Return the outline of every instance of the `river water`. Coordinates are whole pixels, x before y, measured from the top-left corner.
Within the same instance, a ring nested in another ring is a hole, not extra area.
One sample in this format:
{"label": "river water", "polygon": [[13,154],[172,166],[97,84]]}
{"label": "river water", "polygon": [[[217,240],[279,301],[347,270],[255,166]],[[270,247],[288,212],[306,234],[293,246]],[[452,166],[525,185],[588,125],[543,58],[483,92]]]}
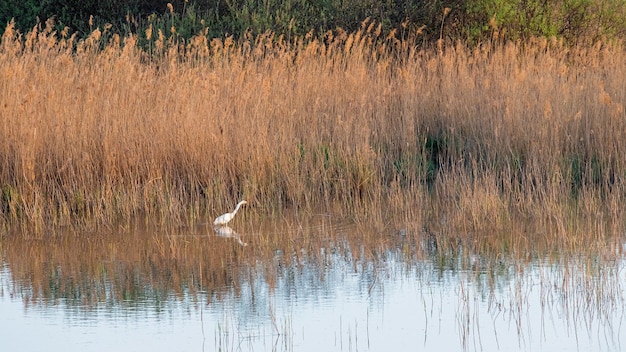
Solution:
{"label": "river water", "polygon": [[437,234],[411,225],[376,228],[315,215],[308,220],[292,219],[214,229],[212,225],[202,224],[166,230],[150,230],[140,226],[106,231],[76,232],[69,231],[30,236],[26,234],[6,235],[0,243],[0,337],[3,351],[422,351],[618,351],[626,349],[625,296],[626,276],[622,240],[602,253],[546,253],[539,251],[501,255],[476,251],[462,245],[444,247]]}

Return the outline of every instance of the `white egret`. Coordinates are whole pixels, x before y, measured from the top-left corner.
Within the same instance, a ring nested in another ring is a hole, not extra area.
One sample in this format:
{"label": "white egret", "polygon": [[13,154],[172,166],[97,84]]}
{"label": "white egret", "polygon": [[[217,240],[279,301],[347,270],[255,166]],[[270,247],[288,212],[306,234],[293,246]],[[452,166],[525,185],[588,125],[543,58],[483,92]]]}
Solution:
{"label": "white egret", "polygon": [[226,213],[216,218],[214,222],[214,225],[225,225],[232,220],[239,209],[241,205],[246,204],[248,203],[244,200],[241,200],[236,206],[232,213]]}

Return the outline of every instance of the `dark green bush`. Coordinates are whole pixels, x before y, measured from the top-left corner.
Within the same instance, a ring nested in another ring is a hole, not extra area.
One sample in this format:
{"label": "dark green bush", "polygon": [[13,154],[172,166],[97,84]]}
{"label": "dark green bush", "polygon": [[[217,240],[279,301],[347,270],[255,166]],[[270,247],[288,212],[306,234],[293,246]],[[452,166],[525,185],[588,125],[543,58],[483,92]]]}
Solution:
{"label": "dark green bush", "polygon": [[625,35],[624,17],[626,4],[620,0],[476,0],[465,2],[464,19],[467,24],[464,29],[466,37],[471,39],[490,38],[495,32],[509,39],[526,38],[532,36],[561,37],[570,42],[577,42],[581,40],[596,40],[602,37],[616,37]]}
{"label": "dark green bush", "polygon": [[[311,32],[316,36],[340,27],[347,31],[357,30],[366,18],[382,25],[384,30],[398,29],[402,31],[421,29],[426,40],[433,41],[440,38],[473,42],[492,40],[494,36],[513,40],[532,36],[563,37],[566,41],[595,40],[602,37],[623,37],[626,33],[626,3],[622,0],[365,0],[198,0],[194,1],[138,0],[39,0],[5,0],[0,3],[0,32],[13,17],[18,30],[24,32],[53,16],[58,30],[67,27],[82,37],[107,23],[112,24],[112,31],[122,34],[130,32],[144,33],[149,24],[169,37],[172,26],[176,28],[175,36],[187,38],[205,30],[210,37],[240,36],[249,31],[254,35],[268,31],[286,35],[304,35]],[[444,18],[444,8],[450,8],[450,13]]]}

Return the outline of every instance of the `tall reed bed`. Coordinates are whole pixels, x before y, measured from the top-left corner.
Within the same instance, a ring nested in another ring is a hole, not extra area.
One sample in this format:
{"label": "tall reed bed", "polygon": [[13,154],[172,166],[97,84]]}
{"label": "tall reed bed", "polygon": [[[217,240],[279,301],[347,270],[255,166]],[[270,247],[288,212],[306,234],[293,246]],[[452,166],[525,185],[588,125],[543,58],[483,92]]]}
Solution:
{"label": "tall reed bed", "polygon": [[0,47],[0,177],[1,197],[0,218],[5,227],[16,222],[59,225],[71,223],[107,224],[139,217],[174,223],[223,212],[244,197],[251,203],[251,211],[270,214],[288,208],[307,210],[322,208],[357,218],[376,216],[383,220],[397,216],[440,219],[470,230],[509,226],[511,217],[520,216],[546,222],[566,230],[572,217],[623,219],[626,163],[626,71],[626,54],[621,44],[601,42],[591,47],[567,47],[556,41],[538,39],[525,42],[491,43],[476,47],[450,43],[430,49],[417,49],[412,38],[380,37],[380,27],[367,23],[356,33],[329,32],[322,41],[305,37],[289,41],[267,34],[239,41],[211,39],[201,34],[186,42],[167,42],[161,33],[144,33],[158,39],[148,52],[138,49],[136,36],[121,37],[97,30],[82,42],[45,29],[19,35],[9,24]]}

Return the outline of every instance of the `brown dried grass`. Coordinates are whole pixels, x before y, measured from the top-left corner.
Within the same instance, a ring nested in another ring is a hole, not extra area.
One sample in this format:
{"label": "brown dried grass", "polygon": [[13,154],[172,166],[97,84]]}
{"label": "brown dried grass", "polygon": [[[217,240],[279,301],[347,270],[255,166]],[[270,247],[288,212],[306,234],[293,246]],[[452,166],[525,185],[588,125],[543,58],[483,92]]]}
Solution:
{"label": "brown dried grass", "polygon": [[625,52],[621,44],[601,42],[591,47],[567,47],[558,42],[541,39],[514,43],[491,43],[471,49],[461,43],[444,45],[440,49],[417,49],[410,39],[380,38],[371,24],[356,33],[329,32],[324,42],[303,37],[290,42],[268,34],[235,42],[198,36],[184,44],[160,40],[147,52],[139,49],[133,36],[122,38],[97,30],[85,41],[59,37],[46,28],[21,35],[8,26],[0,47],[0,184],[2,191],[0,219],[6,228],[16,223],[44,225],[85,224],[110,224],[142,217],[151,221],[180,223],[221,213],[241,199],[247,199],[257,214],[275,214],[289,208],[305,210],[322,209],[359,219],[419,218],[470,231],[507,228],[514,217],[530,218],[564,230],[573,218],[593,219],[598,216],[619,221],[623,218],[626,167]]}

